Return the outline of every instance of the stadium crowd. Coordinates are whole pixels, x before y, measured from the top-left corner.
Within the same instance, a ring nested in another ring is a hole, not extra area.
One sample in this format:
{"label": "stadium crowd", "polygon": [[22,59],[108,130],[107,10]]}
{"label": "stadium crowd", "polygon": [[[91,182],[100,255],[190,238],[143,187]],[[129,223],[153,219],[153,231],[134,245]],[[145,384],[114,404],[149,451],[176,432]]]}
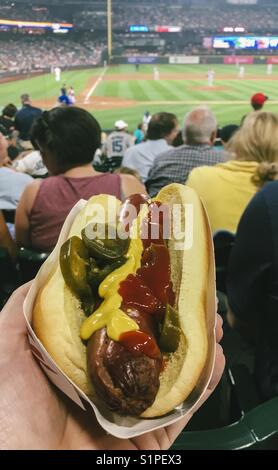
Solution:
{"label": "stadium crowd", "polygon": [[[172,5],[165,1],[159,3],[159,8],[151,8],[148,3],[138,5],[129,3],[121,4],[116,2],[113,6],[113,28],[125,30],[131,25],[146,25],[150,27],[157,25],[163,26],[168,25],[179,26],[186,30],[193,30],[197,32],[213,31],[214,32],[221,31],[226,27],[243,27],[247,32],[266,31],[271,32],[277,30],[278,8],[268,7],[252,6],[222,5],[218,8],[217,15],[212,14],[216,6],[213,2],[196,8],[176,3]],[[61,21],[72,22],[77,29],[107,29],[107,19],[106,4],[102,6],[98,3],[83,7],[77,6],[73,3],[68,9],[68,13],[53,6],[48,8],[44,7],[27,9],[22,5],[17,4],[12,6],[0,5],[0,18],[19,20],[63,22]]]}
{"label": "stadium crowd", "polygon": [[95,65],[99,64],[101,60],[101,55],[104,48],[104,44],[88,39],[82,39],[82,41],[73,40],[69,38],[46,37],[33,37],[25,36],[23,37],[6,40],[0,37],[0,72],[6,71],[25,72],[29,72],[56,66],[63,67],[72,66]]}

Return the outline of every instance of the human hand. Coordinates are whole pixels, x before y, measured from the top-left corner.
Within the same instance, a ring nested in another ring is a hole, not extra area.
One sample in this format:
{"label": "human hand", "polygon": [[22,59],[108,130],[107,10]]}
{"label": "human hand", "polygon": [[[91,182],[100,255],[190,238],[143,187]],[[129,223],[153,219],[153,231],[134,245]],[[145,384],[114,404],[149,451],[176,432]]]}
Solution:
{"label": "human hand", "polygon": [[1,167],[4,163],[4,162],[8,156],[7,151],[8,145],[9,145],[7,140],[5,136],[1,133],[0,134],[0,165]]}
{"label": "human hand", "polygon": [[[79,450],[83,449],[114,450],[153,450],[168,449],[192,416],[193,412],[188,416],[169,426],[136,438],[123,440],[114,437],[106,433],[97,422],[93,414],[81,410],[50,383],[31,353],[27,336],[27,331],[22,306],[30,285],[29,282],[15,292],[2,311],[0,317],[0,328],[2,333],[0,337],[0,408],[1,412],[0,427],[0,449],[56,449]],[[210,395],[218,383],[223,372],[225,361],[221,347],[217,345],[216,359],[213,376],[208,389],[202,401],[193,411],[195,412]],[[222,338],[222,326],[219,319],[217,326],[217,342]]]}

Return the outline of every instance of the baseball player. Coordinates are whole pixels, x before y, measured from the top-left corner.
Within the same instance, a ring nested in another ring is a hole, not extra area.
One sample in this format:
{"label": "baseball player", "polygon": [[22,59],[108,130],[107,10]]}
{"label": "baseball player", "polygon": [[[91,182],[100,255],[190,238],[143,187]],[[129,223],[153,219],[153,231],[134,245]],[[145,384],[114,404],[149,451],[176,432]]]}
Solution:
{"label": "baseball player", "polygon": [[242,79],[245,77],[245,68],[244,66],[240,66],[239,71],[239,78]]}
{"label": "baseball player", "polygon": [[208,85],[209,87],[213,87],[214,83],[214,80],[215,74],[214,70],[209,70],[207,74]]}
{"label": "baseball player", "polygon": [[68,91],[68,96],[71,102],[71,104],[75,104],[76,101],[74,89],[71,85]]}
{"label": "baseball player", "polygon": [[158,80],[160,79],[160,75],[159,71],[157,67],[154,67],[153,70],[153,76],[154,80]]}
{"label": "baseball player", "polygon": [[273,64],[271,63],[270,62],[267,66],[267,75],[272,75],[273,71]]}
{"label": "baseball player", "polygon": [[54,69],[55,79],[58,83],[61,79],[61,69],[58,67],[55,67]]}

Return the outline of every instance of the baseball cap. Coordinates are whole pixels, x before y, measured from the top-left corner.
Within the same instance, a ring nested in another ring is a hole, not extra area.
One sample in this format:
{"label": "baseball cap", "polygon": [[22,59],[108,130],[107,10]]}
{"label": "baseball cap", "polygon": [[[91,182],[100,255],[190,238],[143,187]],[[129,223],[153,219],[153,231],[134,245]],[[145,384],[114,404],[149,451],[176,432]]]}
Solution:
{"label": "baseball cap", "polygon": [[125,121],[121,120],[117,120],[119,121],[116,121],[114,125],[116,129],[120,130],[125,128],[129,126],[128,125]]}
{"label": "baseball cap", "polygon": [[262,93],[257,93],[253,95],[251,99],[251,103],[254,104],[259,105],[263,105],[268,99],[268,97]]}

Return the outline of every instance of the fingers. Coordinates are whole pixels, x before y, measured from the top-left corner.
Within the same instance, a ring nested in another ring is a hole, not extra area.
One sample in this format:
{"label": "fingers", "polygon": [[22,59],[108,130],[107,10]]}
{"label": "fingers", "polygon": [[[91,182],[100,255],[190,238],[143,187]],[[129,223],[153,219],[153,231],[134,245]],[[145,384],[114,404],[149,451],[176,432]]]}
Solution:
{"label": "fingers", "polygon": [[211,380],[208,387],[208,390],[212,393],[218,384],[221,378],[224,371],[225,365],[225,358],[222,347],[218,344],[216,346],[216,352],[214,369]]}
{"label": "fingers", "polygon": [[17,298],[17,299],[21,297],[21,298],[23,297],[25,298],[31,286],[33,281],[29,281],[21,286],[15,290],[11,297],[11,300],[13,300],[13,298]]}
{"label": "fingers", "polygon": [[194,413],[198,410],[214,391],[220,380],[224,371],[225,365],[225,356],[224,356],[222,347],[218,344],[216,346],[216,352],[215,363],[213,372],[211,380],[207,389],[204,395],[197,405],[193,408],[192,413]]}
{"label": "fingers", "polygon": [[13,325],[18,329],[24,331],[26,328],[23,312],[23,303],[32,283],[32,280],[17,289],[12,295],[4,307],[1,313],[1,317],[2,327],[8,327],[9,325]]}
{"label": "fingers", "polygon": [[218,344],[221,340],[223,336],[223,331],[222,327],[223,325],[223,321],[222,317],[218,314],[217,315],[216,330],[216,340]]}

